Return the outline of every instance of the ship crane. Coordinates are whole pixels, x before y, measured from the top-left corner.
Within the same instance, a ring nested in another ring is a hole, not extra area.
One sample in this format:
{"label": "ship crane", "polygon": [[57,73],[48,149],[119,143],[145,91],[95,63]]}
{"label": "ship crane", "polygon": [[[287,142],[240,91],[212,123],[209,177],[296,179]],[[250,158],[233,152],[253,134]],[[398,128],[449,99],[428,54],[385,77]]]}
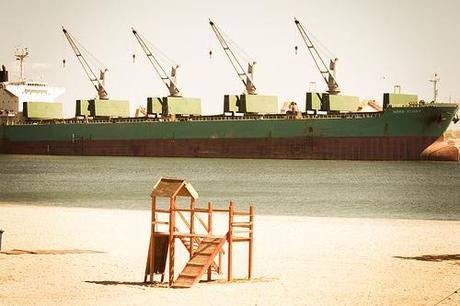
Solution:
{"label": "ship crane", "polygon": [[63,32],[69,43],[76,56],[83,68],[85,73],[88,77],[95,88],[98,94],[98,98],[106,100],[108,99],[108,94],[105,88],[105,74],[108,70],[106,67],[99,69],[99,76],[98,78],[92,69],[90,65],[86,59],[81,52],[75,40],[71,34],[63,27],[62,28]]}
{"label": "ship crane", "polygon": [[254,65],[257,63],[254,61],[248,61],[248,67],[247,71],[245,71],[235,54],[226,41],[221,33],[221,32],[217,26],[213,21],[209,20],[210,25],[216,36],[223,49],[230,61],[238,76],[243,83],[245,87],[246,93],[250,95],[256,95],[256,88],[253,81]]}
{"label": "ship crane", "polygon": [[179,65],[173,65],[171,68],[171,73],[172,74],[168,75],[165,70],[160,63],[157,58],[146,43],[138,32],[132,27],[132,32],[152,65],[159,76],[165,85],[168,89],[170,96],[175,97],[182,97],[181,93],[177,86],[176,79],[177,70],[179,67]]}
{"label": "ship crane", "polygon": [[300,21],[294,18],[295,23],[308,49],[316,65],[328,87],[327,92],[332,95],[336,95],[340,93],[339,86],[336,79],[336,62],[339,60],[336,58],[330,58],[329,68],[323,59],[320,55],[312,41],[310,37],[303,26]]}

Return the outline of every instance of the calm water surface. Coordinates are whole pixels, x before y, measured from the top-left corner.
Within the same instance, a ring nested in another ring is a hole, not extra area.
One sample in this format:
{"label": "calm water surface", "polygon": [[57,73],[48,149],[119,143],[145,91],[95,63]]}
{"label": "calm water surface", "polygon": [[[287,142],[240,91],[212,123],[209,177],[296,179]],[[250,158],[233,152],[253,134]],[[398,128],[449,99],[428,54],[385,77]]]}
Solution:
{"label": "calm water surface", "polygon": [[205,205],[210,200],[217,206],[227,206],[230,199],[234,199],[239,208],[246,208],[250,203],[256,206],[256,214],[322,216],[388,218],[444,219],[460,219],[460,163],[450,162],[399,162],[255,160],[167,158],[99,157],[0,155],[0,202],[21,204],[132,209],[149,209],[149,197],[153,184],[162,176],[187,178],[200,194],[199,205]]}

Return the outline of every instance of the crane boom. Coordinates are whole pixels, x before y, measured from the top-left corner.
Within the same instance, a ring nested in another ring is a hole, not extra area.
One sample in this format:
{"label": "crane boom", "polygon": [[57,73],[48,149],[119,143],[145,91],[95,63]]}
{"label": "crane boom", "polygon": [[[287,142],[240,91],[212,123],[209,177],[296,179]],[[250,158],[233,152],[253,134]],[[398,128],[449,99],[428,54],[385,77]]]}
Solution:
{"label": "crane boom", "polygon": [[336,58],[330,60],[329,68],[320,55],[313,43],[300,21],[294,18],[295,23],[307,47],[307,48],[311,55],[316,65],[328,87],[327,92],[332,95],[335,95],[341,92],[335,76],[336,70],[335,66],[338,59]]}
{"label": "crane boom", "polygon": [[176,75],[178,67],[180,66],[176,65],[171,68],[171,75],[169,76],[161,65],[148,46],[144,41],[137,31],[132,27],[132,32],[152,65],[159,76],[168,89],[170,96],[177,97],[181,97],[181,93],[177,86],[176,81]]}
{"label": "crane boom", "polygon": [[95,88],[98,94],[98,99],[108,99],[108,94],[105,88],[105,73],[108,71],[107,68],[100,69],[100,74],[99,79],[94,72],[86,59],[82,54],[79,49],[71,34],[63,27],[62,28],[63,32],[69,43],[76,56],[83,68],[85,73],[88,77]]}
{"label": "crane boom", "polygon": [[232,50],[222,35],[218,27],[213,21],[209,20],[210,25],[216,36],[223,49],[230,61],[238,76],[243,83],[245,87],[247,94],[252,95],[256,95],[256,88],[253,81],[254,66],[256,63],[255,61],[248,63],[248,68],[247,72],[245,71]]}

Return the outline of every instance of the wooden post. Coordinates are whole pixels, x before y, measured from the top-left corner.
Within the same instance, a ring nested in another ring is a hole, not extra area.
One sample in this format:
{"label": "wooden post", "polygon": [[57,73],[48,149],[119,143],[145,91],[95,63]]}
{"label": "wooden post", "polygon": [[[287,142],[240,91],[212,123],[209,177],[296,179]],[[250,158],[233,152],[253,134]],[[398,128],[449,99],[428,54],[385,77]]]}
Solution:
{"label": "wooden post", "polygon": [[[213,230],[212,223],[212,203],[210,202],[208,202],[208,234],[211,235],[212,235]],[[207,274],[207,280],[210,281],[211,281],[212,277],[212,272],[211,265],[208,269]],[[220,269],[219,267],[218,269]],[[220,252],[219,253],[220,255]]]}
{"label": "wooden post", "polygon": [[[194,234],[195,213],[195,207],[196,203],[194,198],[191,198],[190,209],[191,209],[190,214],[190,234]],[[190,237],[189,242],[190,243],[189,252],[190,258],[192,258],[194,250],[193,251],[194,241],[194,237]]]}
{"label": "wooden post", "polygon": [[208,232],[211,236],[213,232],[212,217],[213,209],[212,202],[208,202]]}
{"label": "wooden post", "polygon": [[174,268],[175,246],[175,239],[174,235],[175,227],[175,206],[176,201],[175,197],[170,197],[170,204],[169,211],[170,209],[169,218],[169,283],[168,281],[169,286],[171,286],[174,280]]}
{"label": "wooden post", "polygon": [[[154,275],[155,253],[155,233],[156,211],[156,196],[152,197],[151,228],[151,233],[149,251],[148,257],[149,263],[148,262],[149,271],[148,271],[150,278],[150,282],[154,282]],[[145,279],[146,281],[146,276]]]}
{"label": "wooden post", "polygon": [[248,253],[249,251],[248,258],[248,279],[251,279],[252,275],[252,271],[253,253],[253,243],[254,223],[253,225],[254,219],[254,207],[250,205],[249,216],[249,220],[250,224],[249,231],[249,242]]}
{"label": "wooden post", "polygon": [[152,241],[151,258],[150,266],[151,272],[151,281],[153,281],[154,273],[155,257],[155,253],[156,225],[156,199],[156,195],[152,200],[152,236],[151,243]]}
{"label": "wooden post", "polygon": [[144,283],[146,283],[149,275],[150,275],[150,266],[151,248],[151,243],[152,235],[150,235],[149,245],[148,252],[147,260],[146,265],[144,277]]}
{"label": "wooden post", "polygon": [[224,253],[220,252],[219,251],[218,258],[218,273],[221,274],[222,274],[222,254]]}
{"label": "wooden post", "polygon": [[228,281],[232,281],[233,277],[232,276],[232,239],[233,241],[232,235],[233,225],[232,227],[233,219],[233,214],[234,204],[232,200],[231,199],[229,206],[229,216],[228,221],[229,227],[227,240],[228,242]]}

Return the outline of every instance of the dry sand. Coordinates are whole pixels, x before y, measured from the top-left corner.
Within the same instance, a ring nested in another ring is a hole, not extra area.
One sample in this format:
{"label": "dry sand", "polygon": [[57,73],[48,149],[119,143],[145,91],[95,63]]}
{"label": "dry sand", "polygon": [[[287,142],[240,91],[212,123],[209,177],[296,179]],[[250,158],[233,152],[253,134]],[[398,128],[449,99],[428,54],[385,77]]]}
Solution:
{"label": "dry sand", "polygon": [[[431,221],[257,216],[255,222],[254,279],[250,281],[200,283],[190,289],[173,289],[148,286],[142,283],[149,235],[149,211],[19,206],[2,204],[0,208],[0,228],[4,229],[2,249],[91,250],[105,252],[100,253],[49,255],[8,255],[0,254],[0,304],[22,305],[26,304],[95,305],[319,305],[433,305],[460,288],[460,221]],[[245,250],[242,244],[235,253],[234,278],[244,278],[246,271]],[[444,301],[441,305],[460,305],[460,291]],[[186,258],[183,252],[175,270],[180,270]]]}

